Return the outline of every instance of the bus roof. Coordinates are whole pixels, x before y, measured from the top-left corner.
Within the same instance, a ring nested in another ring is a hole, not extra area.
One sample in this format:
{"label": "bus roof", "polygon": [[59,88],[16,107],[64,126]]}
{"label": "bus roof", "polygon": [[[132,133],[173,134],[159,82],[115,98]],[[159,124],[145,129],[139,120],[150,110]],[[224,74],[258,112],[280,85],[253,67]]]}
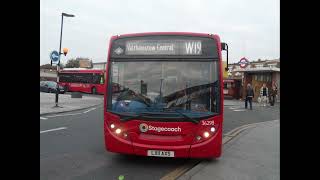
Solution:
{"label": "bus roof", "polygon": [[60,73],[101,73],[106,71],[104,70],[90,69],[76,68],[66,68],[62,70],[61,69]]}
{"label": "bus roof", "polygon": [[86,68],[63,68],[63,70],[89,70]]}
{"label": "bus roof", "polygon": [[141,33],[136,33],[124,34],[114,36],[116,37],[125,37],[140,36],[157,35],[184,35],[197,36],[208,37],[217,36],[214,34],[208,33],[204,33],[188,32],[145,32]]}

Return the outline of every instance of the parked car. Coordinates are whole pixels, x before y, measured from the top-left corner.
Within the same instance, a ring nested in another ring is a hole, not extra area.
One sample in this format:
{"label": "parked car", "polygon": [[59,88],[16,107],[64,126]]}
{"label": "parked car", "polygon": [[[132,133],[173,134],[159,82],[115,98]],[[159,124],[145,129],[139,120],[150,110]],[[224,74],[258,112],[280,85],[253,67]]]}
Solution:
{"label": "parked car", "polygon": [[[57,83],[53,81],[40,81],[40,92],[55,93],[56,93],[57,89],[56,86],[57,88]],[[64,94],[65,91],[63,86],[59,85],[59,93]]]}

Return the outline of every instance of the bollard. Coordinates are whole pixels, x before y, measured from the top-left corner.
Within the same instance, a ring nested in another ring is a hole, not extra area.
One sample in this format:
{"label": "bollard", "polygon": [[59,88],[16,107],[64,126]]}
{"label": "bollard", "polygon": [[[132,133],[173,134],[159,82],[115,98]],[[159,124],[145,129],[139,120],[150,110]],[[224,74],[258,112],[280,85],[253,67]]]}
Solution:
{"label": "bollard", "polygon": [[59,89],[58,87],[55,93],[55,107],[60,107],[58,105],[59,93]]}

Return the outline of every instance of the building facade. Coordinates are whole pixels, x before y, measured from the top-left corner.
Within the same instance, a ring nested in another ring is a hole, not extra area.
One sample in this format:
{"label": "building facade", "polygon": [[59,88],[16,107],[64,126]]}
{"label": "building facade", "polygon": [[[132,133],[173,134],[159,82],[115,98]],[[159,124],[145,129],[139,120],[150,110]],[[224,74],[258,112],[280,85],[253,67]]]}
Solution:
{"label": "building facade", "polygon": [[261,61],[263,60],[254,61],[250,62],[247,67],[243,68],[239,67],[241,66],[236,63],[232,64],[229,65],[231,70],[231,78],[237,78],[241,77],[242,83],[241,81],[240,96],[241,96],[243,100],[245,97],[245,93],[247,84],[250,83],[252,86],[255,94],[254,101],[256,101],[260,94],[260,89],[264,83],[265,83],[268,88],[271,90],[272,86],[276,86],[278,90],[278,95],[277,93],[278,99],[276,100],[280,101],[280,59],[276,59],[274,60],[267,60]]}
{"label": "building facade", "polygon": [[105,70],[106,68],[106,62],[99,62],[97,63],[92,63],[93,67],[93,69]]}

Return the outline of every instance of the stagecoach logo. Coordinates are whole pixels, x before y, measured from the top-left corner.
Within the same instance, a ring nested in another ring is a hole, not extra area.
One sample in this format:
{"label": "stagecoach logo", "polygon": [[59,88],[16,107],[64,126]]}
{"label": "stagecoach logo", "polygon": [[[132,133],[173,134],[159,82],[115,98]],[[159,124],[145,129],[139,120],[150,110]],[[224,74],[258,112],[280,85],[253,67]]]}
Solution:
{"label": "stagecoach logo", "polygon": [[119,55],[123,53],[123,49],[119,47],[113,51],[118,55]]}
{"label": "stagecoach logo", "polygon": [[163,132],[161,131],[172,132],[181,132],[181,128],[179,127],[173,128],[169,127],[171,128],[165,127],[155,127],[151,125],[148,125],[144,123],[143,123],[139,125],[139,128],[141,132],[147,132],[148,130],[150,131]]}
{"label": "stagecoach logo", "polygon": [[141,132],[144,132],[148,131],[148,125],[144,123],[143,123],[139,125],[139,128]]}

